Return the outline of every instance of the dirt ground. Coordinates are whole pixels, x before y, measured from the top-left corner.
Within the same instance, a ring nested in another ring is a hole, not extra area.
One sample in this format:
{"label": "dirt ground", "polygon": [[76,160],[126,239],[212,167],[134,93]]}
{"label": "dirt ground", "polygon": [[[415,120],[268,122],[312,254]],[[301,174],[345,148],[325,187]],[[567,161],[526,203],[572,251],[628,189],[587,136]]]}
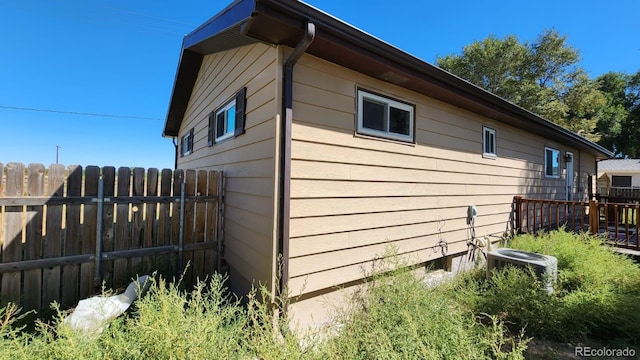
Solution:
{"label": "dirt ground", "polygon": [[[533,339],[528,344],[528,348],[525,354],[525,359],[530,360],[562,360],[585,359],[588,357],[576,356],[576,347],[584,347],[589,346],[592,348],[612,348],[614,346],[599,344],[564,343],[538,339]],[[631,358],[607,357],[589,357],[589,359],[640,359],[640,349],[636,349],[636,356]],[[625,346],[621,346],[620,348],[625,348]]]}
{"label": "dirt ground", "polygon": [[575,355],[575,347],[581,344],[576,344],[560,343],[546,340],[534,339],[527,343],[528,347],[524,357],[529,360],[560,360],[579,359],[581,358]]}

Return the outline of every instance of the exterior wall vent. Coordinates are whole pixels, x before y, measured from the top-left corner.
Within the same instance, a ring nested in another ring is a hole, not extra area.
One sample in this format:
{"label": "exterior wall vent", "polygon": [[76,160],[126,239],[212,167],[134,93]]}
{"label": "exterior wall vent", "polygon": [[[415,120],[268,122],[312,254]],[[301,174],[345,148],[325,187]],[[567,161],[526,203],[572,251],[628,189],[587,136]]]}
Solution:
{"label": "exterior wall vent", "polygon": [[545,255],[507,248],[501,248],[491,251],[487,255],[487,274],[489,276],[492,269],[501,269],[507,266],[514,266],[524,268],[531,266],[538,277],[543,283],[548,293],[553,293],[553,285],[557,278],[557,258],[549,255]]}

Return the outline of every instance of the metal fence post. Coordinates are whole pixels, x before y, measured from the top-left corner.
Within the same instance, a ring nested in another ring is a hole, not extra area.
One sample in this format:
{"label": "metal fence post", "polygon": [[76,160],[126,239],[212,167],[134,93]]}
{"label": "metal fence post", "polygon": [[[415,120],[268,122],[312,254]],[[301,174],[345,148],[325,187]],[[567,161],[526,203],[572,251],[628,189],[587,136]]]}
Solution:
{"label": "metal fence post", "polygon": [[522,219],[521,214],[522,207],[521,206],[522,200],[522,196],[514,196],[513,205],[514,203],[514,210],[513,208],[514,213],[513,220],[514,222],[512,228],[512,237],[516,234],[520,234],[521,232]]}
{"label": "metal fence post", "polygon": [[95,260],[94,287],[99,287],[102,281],[102,256],[103,234],[103,225],[104,203],[104,181],[101,174],[98,181],[97,215],[96,228],[96,235]]}
{"label": "metal fence post", "polygon": [[216,233],[217,248],[216,249],[216,258],[217,272],[221,274],[222,268],[221,262],[223,257],[224,246],[223,242],[224,234],[224,223],[223,225],[224,217],[224,193],[223,195],[224,187],[224,174],[221,170],[219,172],[217,188],[217,203],[216,226],[217,226]]}
{"label": "metal fence post", "polygon": [[599,212],[598,201],[593,199],[589,201],[589,224],[590,232],[593,236],[599,232]]}
{"label": "metal fence post", "polygon": [[185,206],[185,194],[186,184],[183,179],[182,183],[180,185],[180,204],[179,223],[178,246],[178,252],[177,265],[178,273],[182,273],[183,269],[183,261],[184,239],[184,228]]}

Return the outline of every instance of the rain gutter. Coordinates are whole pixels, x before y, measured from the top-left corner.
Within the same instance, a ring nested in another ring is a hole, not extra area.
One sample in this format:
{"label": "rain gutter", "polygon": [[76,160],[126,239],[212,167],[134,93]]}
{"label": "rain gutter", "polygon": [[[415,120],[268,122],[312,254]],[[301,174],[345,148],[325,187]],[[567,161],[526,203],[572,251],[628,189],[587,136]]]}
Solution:
{"label": "rain gutter", "polygon": [[281,124],[280,165],[280,185],[279,224],[278,253],[282,258],[282,273],[280,277],[279,290],[279,294],[287,296],[283,292],[288,282],[289,276],[289,243],[290,231],[291,165],[292,132],[293,110],[293,70],[295,65],[314,40],[316,32],[315,24],[311,22],[307,22],[304,36],[289,56],[284,64],[283,81],[283,110],[284,118]]}

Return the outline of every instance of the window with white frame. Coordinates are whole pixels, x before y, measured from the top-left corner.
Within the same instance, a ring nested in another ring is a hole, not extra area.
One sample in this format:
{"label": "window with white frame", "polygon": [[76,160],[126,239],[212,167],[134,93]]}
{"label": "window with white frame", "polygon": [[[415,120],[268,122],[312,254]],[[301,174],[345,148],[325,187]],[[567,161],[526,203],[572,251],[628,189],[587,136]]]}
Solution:
{"label": "window with white frame", "polygon": [[358,89],[358,110],[357,133],[408,142],[414,142],[415,113],[414,106],[400,101]]}
{"label": "window with white frame", "polygon": [[191,128],[186,134],[182,136],[180,144],[181,151],[180,152],[181,156],[189,155],[193,152],[194,128]]}
{"label": "window with white frame", "polygon": [[560,177],[560,151],[557,149],[549,147],[545,147],[545,176],[547,177],[556,178]]}
{"label": "window with white frame", "polygon": [[217,143],[240,135],[245,132],[245,118],[246,96],[247,88],[244,87],[236,93],[234,97],[217,109],[209,114],[208,135],[208,145],[211,146]]}
{"label": "window with white frame", "polygon": [[483,157],[496,158],[497,156],[497,152],[496,133],[495,129],[490,128],[485,126],[483,129]]}
{"label": "window with white frame", "polygon": [[234,136],[235,131],[236,117],[236,102],[234,98],[222,107],[215,112],[215,122],[214,126],[215,136],[214,135],[215,142],[219,142],[225,140]]}

